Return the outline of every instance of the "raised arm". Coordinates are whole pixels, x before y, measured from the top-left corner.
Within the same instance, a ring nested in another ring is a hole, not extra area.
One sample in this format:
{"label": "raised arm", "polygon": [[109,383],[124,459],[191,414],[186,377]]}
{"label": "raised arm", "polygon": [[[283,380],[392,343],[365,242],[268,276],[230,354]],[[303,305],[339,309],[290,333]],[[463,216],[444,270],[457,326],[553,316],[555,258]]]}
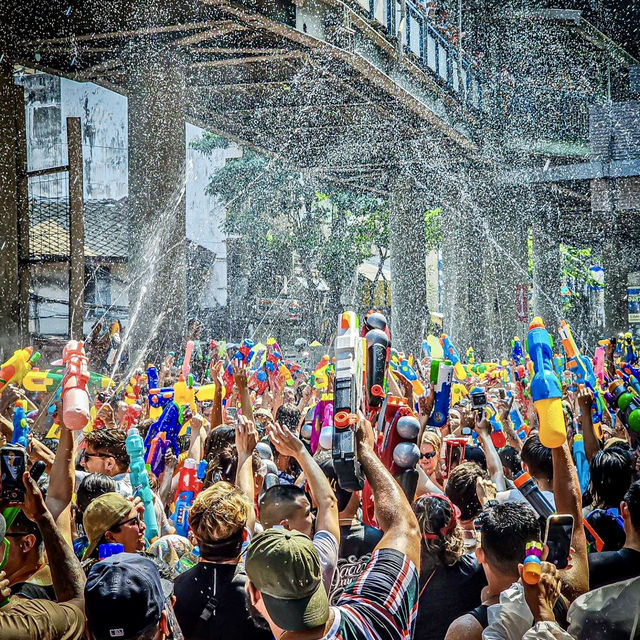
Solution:
{"label": "raised arm", "polygon": [[593,393],[588,387],[584,386],[578,393],[577,400],[581,415],[579,419],[581,426],[584,439],[585,452],[588,461],[592,460],[600,449],[600,443],[596,436],[593,424],[592,407],[594,399]]}
{"label": "raised arm", "polygon": [[572,559],[572,568],[560,571],[563,583],[563,593],[571,601],[589,589],[587,550],[586,538],[582,521],[582,503],[581,492],[576,469],[567,443],[565,442],[562,447],[552,448],[553,470],[553,489],[557,514],[571,514],[574,519],[574,526],[571,544],[575,552]]}
{"label": "raised arm", "polygon": [[[46,504],[56,522],[66,508],[71,504],[75,480],[74,460],[75,454],[75,445],[72,432],[62,424],[60,431],[59,443],[53,464],[49,473],[50,477],[49,488],[47,492]],[[58,415],[62,415],[61,407]]]}
{"label": "raised arm", "polygon": [[215,382],[216,386],[212,408],[211,421],[212,429],[216,428],[224,424],[222,406],[222,399],[223,379],[222,377],[223,361],[220,360],[211,367],[211,372],[212,378]]}
{"label": "raised arm", "polygon": [[420,532],[418,522],[404,493],[398,484],[374,452],[374,434],[370,423],[362,417],[358,423],[356,433],[358,458],[371,487],[375,503],[375,513],[378,524],[384,533],[382,538],[376,546],[375,550],[387,548],[395,549],[406,555],[414,564],[419,572],[420,562]]}
{"label": "raised arm", "polygon": [[256,519],[254,506],[255,501],[254,482],[252,464],[252,455],[258,440],[258,434],[253,422],[249,421],[244,415],[239,415],[235,428],[236,430],[235,439],[238,456],[235,484],[239,488],[247,495],[251,502],[252,508],[249,513],[246,525],[250,532],[254,532]]}
{"label": "raised arm", "polygon": [[249,421],[253,422],[254,421],[248,386],[248,366],[244,363],[239,362],[232,365],[233,375],[236,386],[238,387],[241,405],[242,413]]}
{"label": "raised arm", "polygon": [[292,456],[297,460],[308,483],[313,498],[317,506],[316,531],[322,530],[330,532],[340,542],[340,529],[336,496],[322,470],[301,441],[293,432],[274,422],[267,427],[270,438],[276,448],[281,455]]}
{"label": "raised arm", "polygon": [[36,523],[42,535],[50,567],[52,580],[58,602],[69,602],[84,611],[84,592],[85,576],[81,566],[72,549],[65,541],[45,503],[41,492],[29,474],[25,472],[23,479],[26,491],[25,503],[22,508],[26,516]]}
{"label": "raised arm", "polygon": [[502,464],[494,444],[490,437],[491,427],[490,423],[483,414],[481,418],[477,412],[475,422],[475,430],[478,435],[478,439],[485,454],[487,466],[487,470],[498,491],[502,491],[506,490],[506,486]]}

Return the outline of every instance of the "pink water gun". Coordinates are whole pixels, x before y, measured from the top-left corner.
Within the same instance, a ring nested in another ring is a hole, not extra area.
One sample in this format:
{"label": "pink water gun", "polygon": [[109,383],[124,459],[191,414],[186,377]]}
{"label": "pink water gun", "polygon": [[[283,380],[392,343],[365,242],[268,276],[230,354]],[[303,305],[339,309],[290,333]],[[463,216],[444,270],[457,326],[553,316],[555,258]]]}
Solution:
{"label": "pink water gun", "polygon": [[184,359],[182,365],[181,373],[186,379],[190,372],[190,365],[195,344],[192,340],[188,341],[187,340]]}
{"label": "pink water gun", "polygon": [[601,387],[604,383],[605,377],[605,350],[603,346],[598,346],[595,350],[593,361],[593,367],[595,375]]}
{"label": "pink water gun", "polygon": [[90,418],[89,397],[87,386],[89,380],[88,361],[86,357],[83,342],[70,340],[63,349],[62,363],[66,366],[62,384],[63,422],[66,427],[71,430],[81,430],[86,426]]}

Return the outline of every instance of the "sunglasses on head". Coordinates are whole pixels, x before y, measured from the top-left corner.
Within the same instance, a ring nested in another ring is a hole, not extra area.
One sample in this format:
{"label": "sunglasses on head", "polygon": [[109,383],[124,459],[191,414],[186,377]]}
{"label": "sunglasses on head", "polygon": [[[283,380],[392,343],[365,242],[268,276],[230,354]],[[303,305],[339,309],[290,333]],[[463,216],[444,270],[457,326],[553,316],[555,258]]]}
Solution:
{"label": "sunglasses on head", "polygon": [[423,453],[420,455],[420,459],[424,458],[427,459],[433,459],[437,454],[437,452],[435,451],[431,451],[433,452]]}

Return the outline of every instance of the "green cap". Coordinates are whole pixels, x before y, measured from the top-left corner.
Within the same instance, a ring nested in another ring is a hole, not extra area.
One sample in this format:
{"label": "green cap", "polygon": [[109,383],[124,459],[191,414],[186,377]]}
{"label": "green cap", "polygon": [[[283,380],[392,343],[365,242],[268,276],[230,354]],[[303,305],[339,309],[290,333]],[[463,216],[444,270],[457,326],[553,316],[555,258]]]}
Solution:
{"label": "green cap", "polygon": [[89,505],[83,515],[83,525],[88,538],[89,544],[83,555],[83,560],[89,558],[100,540],[105,533],[119,522],[133,509],[134,504],[121,495],[114,492],[108,492],[94,499]]}
{"label": "green cap", "polygon": [[323,585],[321,564],[318,553],[309,537],[297,531],[291,531],[280,528],[273,528],[263,532],[254,538],[247,550],[245,568],[249,579],[261,594],[269,615],[279,628],[289,631],[301,631],[321,626],[328,620],[329,612],[328,598]]}

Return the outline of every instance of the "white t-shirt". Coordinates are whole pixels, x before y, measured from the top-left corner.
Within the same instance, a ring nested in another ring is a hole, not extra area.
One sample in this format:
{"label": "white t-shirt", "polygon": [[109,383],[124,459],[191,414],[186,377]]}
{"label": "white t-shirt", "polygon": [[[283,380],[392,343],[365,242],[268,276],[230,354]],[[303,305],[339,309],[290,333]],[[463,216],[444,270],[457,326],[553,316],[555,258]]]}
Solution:
{"label": "white t-shirt", "polygon": [[[524,496],[518,489],[511,489],[513,490],[499,492],[497,493],[496,500],[501,503],[511,502],[512,503],[526,503],[533,511],[533,509]],[[543,496],[545,497],[555,510],[555,501],[554,494],[550,491],[542,491]]]}
{"label": "white t-shirt", "polygon": [[330,592],[332,583],[338,560],[339,544],[334,535],[327,531],[322,530],[315,533],[313,540],[313,544],[318,553],[322,569],[323,584],[328,595]]}
{"label": "white t-shirt", "polygon": [[[133,490],[130,479],[130,474],[127,472],[113,476],[113,479],[116,484],[116,491],[126,497],[133,495]],[[85,471],[76,470],[76,490],[84,478],[91,474]]]}

